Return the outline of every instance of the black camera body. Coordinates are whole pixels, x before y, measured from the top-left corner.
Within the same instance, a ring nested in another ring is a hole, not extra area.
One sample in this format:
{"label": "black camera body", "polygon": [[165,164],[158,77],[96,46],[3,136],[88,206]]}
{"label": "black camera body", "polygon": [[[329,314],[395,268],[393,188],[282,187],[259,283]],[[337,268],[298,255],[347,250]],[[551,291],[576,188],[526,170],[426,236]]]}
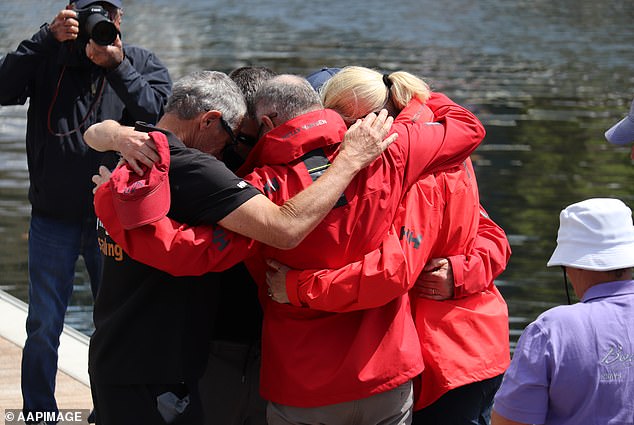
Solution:
{"label": "black camera body", "polygon": [[85,8],[76,10],[79,23],[80,36],[91,39],[100,45],[111,45],[115,40],[119,32],[115,25],[108,17],[108,12],[102,6],[96,5],[92,5]]}

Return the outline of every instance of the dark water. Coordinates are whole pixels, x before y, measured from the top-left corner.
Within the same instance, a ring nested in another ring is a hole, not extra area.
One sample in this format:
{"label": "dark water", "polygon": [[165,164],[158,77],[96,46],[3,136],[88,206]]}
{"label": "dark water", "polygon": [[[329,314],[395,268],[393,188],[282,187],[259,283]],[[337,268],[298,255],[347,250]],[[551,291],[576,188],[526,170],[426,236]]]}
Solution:
{"label": "dark water", "polygon": [[[497,281],[509,304],[513,342],[528,322],[546,309],[565,302],[560,270],[544,267],[554,247],[560,209],[571,203],[590,197],[619,197],[634,208],[634,196],[629,185],[634,175],[628,149],[609,146],[603,139],[603,131],[627,113],[634,89],[634,1],[547,0],[489,0],[403,1],[392,4],[375,0],[352,2],[326,0],[310,3],[282,0],[213,1],[191,0],[187,2],[125,0],[124,41],[149,47],[163,59],[175,79],[200,67],[227,72],[242,65],[266,65],[279,72],[306,74],[323,66],[361,65],[387,70],[407,70],[425,78],[435,89],[470,107],[486,125],[488,135],[474,157],[484,206],[509,235],[513,251],[511,263]],[[26,301],[26,234],[28,230],[27,173],[24,149],[25,107],[2,107],[0,115],[0,287]],[[0,54],[14,49],[20,40],[29,36],[45,21],[49,21],[66,1],[23,0],[0,3]],[[92,331],[90,297],[82,265],[67,322],[87,333]]]}

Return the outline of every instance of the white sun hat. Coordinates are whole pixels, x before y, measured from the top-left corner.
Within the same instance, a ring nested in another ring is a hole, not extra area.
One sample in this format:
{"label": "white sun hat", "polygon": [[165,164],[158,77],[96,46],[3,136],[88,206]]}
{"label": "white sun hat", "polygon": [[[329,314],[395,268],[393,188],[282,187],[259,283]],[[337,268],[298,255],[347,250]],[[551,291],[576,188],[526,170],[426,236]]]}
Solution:
{"label": "white sun hat", "polygon": [[567,266],[581,269],[597,271],[606,271],[634,267],[634,229],[631,209],[620,200],[608,198],[593,198],[569,206],[560,212],[560,224],[557,240],[557,246],[546,266]]}

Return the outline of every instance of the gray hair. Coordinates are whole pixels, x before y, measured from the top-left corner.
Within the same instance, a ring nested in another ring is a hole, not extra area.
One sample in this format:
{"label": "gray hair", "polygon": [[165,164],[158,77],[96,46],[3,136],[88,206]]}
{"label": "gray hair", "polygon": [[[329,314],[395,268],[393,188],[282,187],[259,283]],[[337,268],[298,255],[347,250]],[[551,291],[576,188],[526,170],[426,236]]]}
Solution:
{"label": "gray hair", "polygon": [[306,79],[298,76],[286,74],[282,74],[265,81],[257,92],[255,98],[256,113],[259,117],[263,115],[269,115],[276,112],[279,121],[284,122],[303,114],[313,110],[322,109],[321,101],[318,94],[312,87]]}
{"label": "gray hair", "polygon": [[193,119],[200,114],[212,110],[217,110],[221,112],[223,117],[232,129],[236,130],[242,121],[246,112],[246,104],[240,88],[226,74],[216,71],[197,71],[179,79],[174,83],[171,95],[165,109],[166,113],[172,113],[185,120]]}

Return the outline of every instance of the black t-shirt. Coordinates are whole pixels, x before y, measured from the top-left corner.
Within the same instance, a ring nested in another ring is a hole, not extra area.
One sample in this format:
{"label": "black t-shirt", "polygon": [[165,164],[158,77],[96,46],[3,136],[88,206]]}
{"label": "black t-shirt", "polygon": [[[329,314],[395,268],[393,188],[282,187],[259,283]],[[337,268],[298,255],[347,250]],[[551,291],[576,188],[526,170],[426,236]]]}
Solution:
{"label": "black t-shirt", "polygon": [[[202,374],[207,355],[207,350],[220,293],[220,286],[216,283],[220,274],[209,274],[199,277],[175,277],[132,260],[109,236],[99,222],[99,243],[105,259],[103,278],[95,303],[94,312],[95,331],[91,339],[89,354],[89,371],[93,382],[112,384],[148,384],[181,382],[186,378],[195,378]],[[236,176],[220,161],[197,150],[188,148],[171,133],[165,132],[168,137],[171,157],[169,174],[171,191],[171,208],[168,215],[175,220],[192,224],[212,224],[221,219],[260,192]],[[140,130],[151,131],[159,129],[145,127]]]}
{"label": "black t-shirt", "polygon": [[258,297],[258,287],[244,264],[241,263],[225,271],[218,273],[214,278],[218,280],[220,302],[217,307],[217,313],[213,323],[211,339],[259,346],[261,338],[261,331],[263,315],[261,306]]}

